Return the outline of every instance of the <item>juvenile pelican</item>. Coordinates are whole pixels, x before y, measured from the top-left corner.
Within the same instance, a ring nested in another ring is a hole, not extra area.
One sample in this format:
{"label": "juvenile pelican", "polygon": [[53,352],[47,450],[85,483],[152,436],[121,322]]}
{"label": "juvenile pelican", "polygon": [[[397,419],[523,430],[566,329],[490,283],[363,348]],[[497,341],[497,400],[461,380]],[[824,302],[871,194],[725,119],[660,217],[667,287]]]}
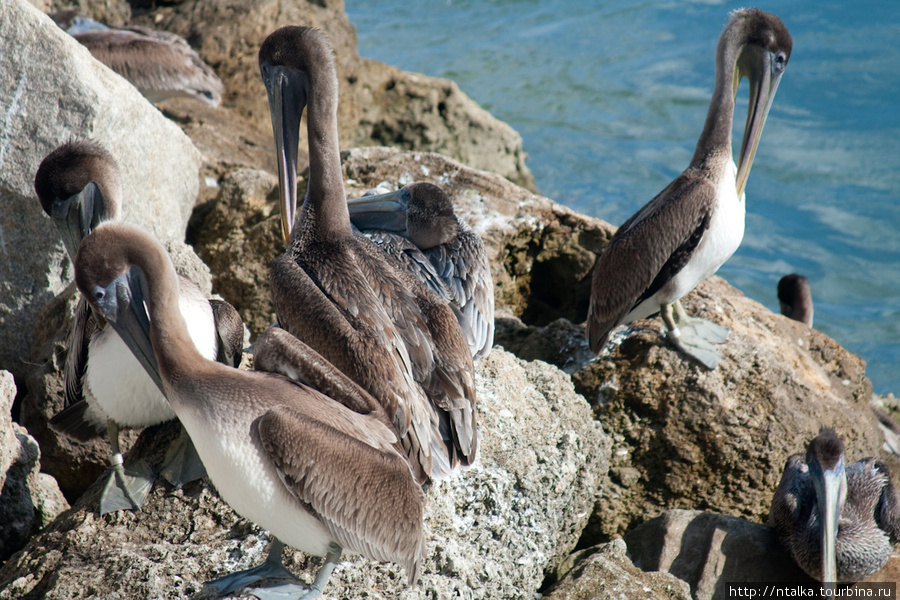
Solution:
{"label": "juvenile pelican", "polygon": [[[259,64],[268,95],[276,147],[281,197],[282,231],[289,249],[273,265],[271,284],[273,299],[280,325],[305,342],[378,399],[395,425],[419,482],[449,473],[458,463],[471,464],[477,449],[473,360],[451,307],[407,273],[396,268],[370,240],[353,232],[346,203],[339,152],[337,124],[338,86],[332,49],[323,33],[306,27],[284,27],[271,34],[260,47]],[[310,168],[306,199],[295,221],[297,152],[301,114],[306,105]]]}
{"label": "juvenile pelican", "polygon": [[[118,443],[118,427],[143,427],[174,419],[175,415],[163,396],[154,375],[129,352],[117,334],[80,297],[68,338],[65,368],[66,396],[65,408],[49,421],[53,429],[74,439],[85,441],[107,432],[110,444],[113,469],[101,498],[101,513],[140,507],[156,476],[143,461],[123,466]],[[57,226],[69,257],[73,262],[82,239],[102,222],[118,220],[121,194],[118,169],[113,157],[100,145],[92,141],[71,141],[56,149],[42,161],[35,178],[35,189],[44,210]],[[243,328],[239,315],[227,302],[206,299],[197,286],[181,277],[179,306],[192,324],[191,335],[205,357],[240,362]],[[181,485],[202,476],[203,471],[187,439],[183,436],[169,452],[162,473],[175,485]]]}
{"label": "juvenile pelican", "polygon": [[215,73],[190,46],[184,39],[175,34],[138,26],[111,28],[92,19],[74,15],[69,11],[61,11],[50,16],[89,51],[95,59],[101,62],[134,85],[150,102],[158,102],[170,98],[182,96],[193,98],[215,107],[219,105],[223,91],[223,84]]}
{"label": "juvenile pelican", "polygon": [[172,262],[159,242],[139,228],[119,223],[104,223],[83,241],[75,262],[76,282],[81,292],[118,332],[136,354],[147,357],[160,376],[165,395],[191,437],[214,485],[231,508],[276,536],[265,564],[209,583],[222,595],[269,577],[293,577],[281,564],[282,542],[326,559],[305,599],[320,594],[344,548],[376,560],[396,561],[405,567],[410,584],[416,580],[424,549],[422,513],[425,499],[398,444],[398,437],[382,408],[373,398],[312,350],[277,327],[261,335],[255,346],[255,364],[270,371],[242,371],[208,360],[195,348],[178,305],[180,287]]}
{"label": "juvenile pelican", "polygon": [[[689,168],[621,226],[600,255],[594,267],[587,331],[591,349],[598,354],[603,348],[613,327],[661,312],[669,340],[681,350],[713,370],[721,358],[710,342],[723,343],[729,330],[703,320],[687,317],[678,300],[720,267],[737,250],[743,237],[745,215],[744,190],[766,117],[791,52],[791,35],[778,17],[755,9],[734,10],[720,37],[716,57],[716,82],[706,121]],[[737,87],[741,77],[748,77],[750,90],[749,112],[737,168],[732,159],[731,132]]]}
{"label": "juvenile pelican", "polygon": [[768,520],[799,566],[813,578],[829,584],[860,581],[880,570],[887,562],[896,543],[900,540],[900,496],[893,484],[887,466],[874,458],[866,458],[845,467],[844,446],[833,429],[824,429],[809,444],[806,455],[798,454],[789,457],[773,499]]}
{"label": "juvenile pelican", "polygon": [[369,195],[348,202],[351,221],[403,268],[425,284],[453,307],[474,359],[482,358],[488,355],[493,344],[494,320],[494,294],[489,262],[481,238],[462,223],[456,215],[451,200],[441,187],[419,181],[387,194]]}
{"label": "juvenile pelican", "polygon": [[779,300],[781,314],[791,319],[805,323],[808,327],[812,327],[814,313],[814,309],[810,286],[806,277],[796,274],[785,275],[780,279],[777,288],[777,295]]}

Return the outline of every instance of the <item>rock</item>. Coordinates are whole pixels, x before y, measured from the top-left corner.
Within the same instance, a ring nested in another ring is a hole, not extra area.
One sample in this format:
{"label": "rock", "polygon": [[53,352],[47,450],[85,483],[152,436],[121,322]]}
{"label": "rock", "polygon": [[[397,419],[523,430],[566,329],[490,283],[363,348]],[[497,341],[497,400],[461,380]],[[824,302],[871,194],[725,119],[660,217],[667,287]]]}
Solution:
{"label": "rock", "polygon": [[572,376],[578,390],[593,404],[595,414],[607,430],[616,432],[611,468],[636,468],[641,475],[627,486],[617,482],[603,492],[582,544],[610,539],[667,508],[696,508],[740,516],[759,522],[766,521],[771,500],[788,456],[801,451],[823,426],[835,427],[845,442],[849,456],[880,455],[895,464],[897,460],[880,451],[883,439],[869,404],[872,392],[863,361],[822,333],[774,313],[746,297],[719,278],[713,276],[683,300],[688,313],[709,319],[732,329],[727,343],[720,347],[726,358],[711,372],[686,360],[661,339],[659,319],[636,323],[632,333],[609,353]]}
{"label": "rock", "polygon": [[41,210],[33,189],[34,175],[41,160],[52,150],[72,137],[92,137],[112,151],[123,175],[124,219],[153,231],[162,240],[182,239],[197,192],[199,156],[186,136],[141,96],[136,89],[97,61],[78,43],[23,0],[0,0],[0,36],[5,50],[0,57],[0,112],[5,122],[0,137],[0,203],[4,207],[0,227],[0,367],[24,378],[28,370],[29,341],[40,307],[65,289],[73,274],[54,226]]}
{"label": "rock", "polygon": [[4,561],[25,544],[29,535],[51,521],[68,506],[53,478],[40,472],[40,450],[37,443],[24,428],[11,421],[10,412],[16,393],[13,375],[6,371],[0,371],[0,561]]}
{"label": "rock", "polygon": [[[29,364],[35,365],[25,378],[26,393],[21,403],[18,420],[40,444],[42,456],[42,469],[57,479],[60,488],[72,503],[109,467],[109,446],[106,436],[102,435],[88,442],[75,441],[57,433],[48,427],[49,420],[65,407],[65,394],[64,368],[66,357],[66,337],[72,322],[78,293],[73,283],[43,307],[37,318],[38,325],[31,337],[31,353],[28,358]],[[179,273],[196,283],[204,294],[211,295],[212,281],[210,271],[190,246],[181,241],[171,241],[165,244]],[[124,430],[120,434],[120,443],[124,454],[137,438],[137,432]]]}
{"label": "rock", "polygon": [[[725,515],[694,510],[669,510],[628,532],[625,537],[629,554],[636,565],[647,571],[669,573],[688,583],[694,600],[724,600],[735,597],[727,584],[817,584],[793,560],[789,553],[782,547],[773,529],[768,526]],[[883,569],[868,579],[865,583],[882,582],[896,582],[900,564],[900,556],[894,555]]]}
{"label": "rock", "polygon": [[546,600],[615,600],[626,599],[691,600],[691,588],[687,583],[670,574],[658,572],[644,572],[634,566],[626,553],[626,544],[621,538],[580,552],[572,556],[574,566],[569,570],[562,580],[542,597]]}
{"label": "rock", "polygon": [[[266,97],[258,69],[258,49],[265,37],[279,27],[290,24],[315,26],[327,33],[335,51],[340,86],[339,133],[342,146],[390,145],[409,150],[441,152],[476,168],[494,171],[520,184],[534,188],[534,179],[526,166],[520,135],[507,125],[490,115],[469,98],[452,81],[409,73],[359,56],[355,31],[344,11],[343,3],[311,2],[292,0],[232,0],[224,4],[193,0],[173,6],[160,6],[135,17],[131,23],[168,30],[184,37],[223,80],[226,90],[223,105],[247,121],[257,130],[271,137],[271,124]],[[300,165],[306,164],[306,128],[301,126]],[[109,0],[97,0],[87,4],[98,9]],[[274,159],[270,159],[269,169],[274,168]],[[244,164],[254,169],[260,165]]]}
{"label": "rock", "polygon": [[497,316],[495,321],[496,325],[494,343],[526,360],[542,360],[556,366],[570,374],[577,372],[594,359],[584,334],[584,327],[573,323],[567,319],[560,318],[545,326],[527,326],[519,319],[514,316]]}
{"label": "rock", "polygon": [[[363,589],[370,598],[491,598],[527,598],[540,588],[545,572],[554,570],[572,551],[592,506],[594,493],[606,475],[609,440],[590,416],[590,407],[575,393],[567,376],[549,364],[525,362],[497,349],[477,366],[478,417],[481,447],[476,464],[447,480],[435,482],[427,492],[426,526],[427,552],[418,588],[404,590],[408,580],[399,567],[349,556],[342,559],[324,593],[324,598],[358,597]],[[158,481],[140,513],[127,511],[98,517],[99,484],[0,569],[0,598],[131,597],[186,598],[199,591],[202,582],[231,569],[245,568],[264,559],[268,538],[225,506],[204,479],[176,491]],[[145,430],[133,452],[156,464],[177,428],[168,425]],[[309,582],[320,564],[320,560],[289,550],[285,563]]]}

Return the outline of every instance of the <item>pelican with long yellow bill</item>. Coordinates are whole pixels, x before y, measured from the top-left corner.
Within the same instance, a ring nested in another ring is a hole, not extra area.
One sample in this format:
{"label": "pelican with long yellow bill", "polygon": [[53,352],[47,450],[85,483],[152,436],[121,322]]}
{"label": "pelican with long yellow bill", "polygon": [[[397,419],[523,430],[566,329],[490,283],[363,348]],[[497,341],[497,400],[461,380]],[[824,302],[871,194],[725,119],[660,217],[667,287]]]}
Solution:
{"label": "pelican with long yellow bill", "polygon": [[[788,29],[777,16],[755,9],[734,10],[720,37],[716,55],[716,82],[705,124],[689,168],[622,225],[598,257],[594,267],[587,330],[591,349],[598,354],[603,350],[611,330],[618,325],[660,313],[667,328],[666,338],[678,349],[713,370],[723,356],[714,347],[727,339],[728,330],[711,322],[687,316],[678,300],[715,272],[737,250],[743,238],[745,218],[744,190],[766,118],[793,47]],[[732,130],[737,86],[744,76],[749,80],[750,98],[747,121],[737,166],[732,159]]]}

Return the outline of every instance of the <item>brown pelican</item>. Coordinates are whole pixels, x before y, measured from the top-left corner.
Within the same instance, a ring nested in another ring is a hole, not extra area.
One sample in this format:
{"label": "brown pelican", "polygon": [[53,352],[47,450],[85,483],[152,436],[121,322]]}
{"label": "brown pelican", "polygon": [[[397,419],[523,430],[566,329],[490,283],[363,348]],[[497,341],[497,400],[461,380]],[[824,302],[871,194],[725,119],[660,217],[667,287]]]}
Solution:
{"label": "brown pelican", "polygon": [[[745,215],[744,190],[766,117],[791,52],[791,35],[778,17],[755,9],[734,10],[719,40],[716,57],[716,82],[706,121],[689,168],[620,227],[597,260],[594,268],[587,331],[592,351],[601,352],[613,327],[660,312],[672,344],[713,370],[721,357],[710,342],[723,343],[729,330],[703,320],[688,318],[678,300],[720,267],[739,246],[743,236]],[[750,82],[750,106],[737,167],[733,164],[731,141],[736,89],[742,76]]]}
{"label": "brown pelican", "polygon": [[805,457],[801,454],[792,455],[788,460],[772,502],[768,522],[773,527],[800,567],[812,577],[829,584],[861,581],[881,569],[889,559],[895,543],[900,542],[900,498],[885,464],[874,458],[866,458],[845,467],[843,443],[832,429],[824,429],[810,442]]}
{"label": "brown pelican", "polygon": [[[450,306],[405,272],[397,269],[370,240],[353,232],[346,203],[339,152],[337,124],[338,86],[332,50],[324,34],[312,28],[284,27],[271,34],[260,47],[259,64],[268,95],[277,153],[282,213],[282,231],[289,248],[273,265],[271,281],[273,299],[280,325],[305,342],[362,386],[380,402],[394,422],[419,481],[448,474],[458,463],[469,464],[474,459],[477,446],[474,404],[475,394],[472,356]],[[310,169],[306,198],[295,221],[297,152],[301,114],[307,104]]]}
{"label": "brown pelican", "polygon": [[[85,441],[106,432],[110,441],[113,469],[101,498],[101,513],[140,507],[156,476],[143,461],[123,466],[118,444],[118,427],[143,427],[174,419],[175,415],[161,393],[157,376],[131,354],[116,333],[80,297],[67,341],[68,350],[65,365],[66,407],[49,421],[52,429],[78,440]],[[102,146],[92,141],[70,141],[53,151],[42,161],[35,178],[35,189],[44,210],[57,225],[69,256],[73,262],[82,239],[102,222],[118,219],[121,194],[117,164]],[[191,333],[205,357],[230,361],[233,366],[240,361],[243,327],[238,313],[228,303],[207,299],[191,281],[181,278],[179,305],[192,324]],[[162,472],[176,487],[203,475],[202,465],[198,463],[188,440],[182,436],[167,456]]]}
{"label": "brown pelican", "polygon": [[418,182],[406,186],[397,191],[379,195],[370,194],[348,202],[351,221],[400,265],[425,284],[453,307],[474,359],[478,359],[488,355],[493,344],[494,318],[494,304],[493,285],[489,262],[481,238],[462,223],[456,215],[451,200],[441,188],[430,183]]}
{"label": "brown pelican", "polygon": [[49,15],[73,37],[88,49],[92,56],[130,82],[151,102],[158,102],[170,98],[184,96],[196,99],[215,107],[219,105],[223,91],[223,84],[216,74],[180,36],[171,33],[138,26],[112,28],[86,17],[72,15],[72,11],[62,11]]}
{"label": "brown pelican", "polygon": [[423,522],[424,493],[415,481],[396,434],[382,407],[366,392],[304,344],[283,330],[272,328],[257,339],[254,357],[256,372],[233,369],[204,358],[193,345],[184,316],[176,309],[180,286],[169,257],[159,242],[139,228],[119,223],[103,223],[83,241],[75,262],[76,282],[82,293],[122,336],[136,354],[149,357],[159,373],[167,399],[189,433],[218,492],[234,510],[275,535],[268,559],[259,567],[211,582],[213,588],[223,595],[267,577],[293,577],[281,564],[282,543],[326,557],[307,598],[320,594],[344,548],[376,560],[396,561],[405,567],[410,583],[415,583],[424,549]]}
{"label": "brown pelican", "polygon": [[806,277],[796,274],[785,275],[780,279],[777,288],[777,294],[780,305],[781,314],[797,321],[805,323],[808,327],[812,327],[813,321],[814,309],[809,282]]}

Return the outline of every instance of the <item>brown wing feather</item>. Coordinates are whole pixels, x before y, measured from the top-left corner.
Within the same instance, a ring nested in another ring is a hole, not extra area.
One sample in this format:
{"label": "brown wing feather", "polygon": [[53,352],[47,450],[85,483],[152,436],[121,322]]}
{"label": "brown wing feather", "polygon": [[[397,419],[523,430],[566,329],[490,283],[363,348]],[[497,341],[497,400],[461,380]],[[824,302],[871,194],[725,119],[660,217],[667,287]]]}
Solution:
{"label": "brown wing feather", "polygon": [[288,406],[278,406],[268,411],[258,420],[258,431],[264,449],[292,494],[318,514],[323,523],[342,547],[377,560],[394,561],[404,565],[411,583],[416,581],[424,550],[423,516],[424,494],[413,478],[408,463],[394,448],[367,444],[359,439],[356,429],[369,429],[373,426],[370,418],[350,413],[359,423],[324,423]]}
{"label": "brown wing feather", "polygon": [[664,190],[622,225],[598,257],[593,270],[591,297],[587,326],[591,348],[596,353],[601,350],[611,329],[620,323],[639,299],[651,286],[672,255],[692,237],[708,216],[715,200],[715,190],[709,181],[689,170],[676,179]]}

